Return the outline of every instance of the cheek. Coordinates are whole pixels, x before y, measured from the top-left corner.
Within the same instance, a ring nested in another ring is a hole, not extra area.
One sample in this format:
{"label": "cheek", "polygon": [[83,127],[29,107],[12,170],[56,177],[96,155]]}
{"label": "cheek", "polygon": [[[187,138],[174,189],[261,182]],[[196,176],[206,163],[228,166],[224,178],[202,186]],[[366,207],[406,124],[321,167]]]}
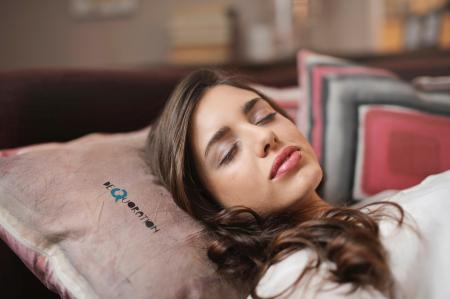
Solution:
{"label": "cheek", "polygon": [[292,142],[298,144],[307,152],[316,159],[316,157],[311,145],[304,135],[300,131],[292,122],[285,118],[283,118],[279,123],[276,128],[277,135],[284,141],[288,143]]}
{"label": "cheek", "polygon": [[291,122],[287,119],[283,119],[283,120],[279,122],[275,128],[276,133],[282,141],[287,142],[292,142],[304,144],[309,142],[306,139],[296,126]]}
{"label": "cheek", "polygon": [[[229,169],[223,170],[223,174],[212,179],[212,183],[214,190],[214,195],[223,205],[227,207],[235,205],[243,205],[252,208],[259,202],[262,200],[262,196],[267,193],[262,182],[261,171],[256,166],[248,162],[245,157],[241,157],[234,165],[228,165]],[[258,185],[258,189],[254,187]]]}

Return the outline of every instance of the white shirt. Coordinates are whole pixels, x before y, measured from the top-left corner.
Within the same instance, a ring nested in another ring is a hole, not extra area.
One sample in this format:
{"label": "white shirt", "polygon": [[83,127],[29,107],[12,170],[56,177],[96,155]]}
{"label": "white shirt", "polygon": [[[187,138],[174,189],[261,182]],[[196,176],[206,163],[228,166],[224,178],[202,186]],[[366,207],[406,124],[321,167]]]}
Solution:
{"label": "white shirt", "polygon": [[[395,222],[384,220],[379,223],[381,240],[389,254],[389,262],[396,284],[397,299],[450,299],[450,170],[438,174],[429,176],[418,185],[398,192],[390,192],[391,196],[383,200],[397,202],[405,210],[405,224],[398,228]],[[344,294],[350,289],[351,284],[342,284],[333,289],[337,285],[325,279],[330,268],[334,266],[331,262],[326,262],[320,266],[319,272],[302,279],[301,283],[296,286],[290,296],[280,298],[294,298],[337,299],[342,298],[363,299],[368,298],[372,299],[385,298],[385,296],[374,290],[359,290],[349,295]],[[258,284],[257,293],[261,296],[273,296],[283,290],[294,282],[305,266],[312,254],[310,250],[302,250],[291,255],[282,261],[271,266]],[[321,291],[317,291],[319,285],[323,287]]]}

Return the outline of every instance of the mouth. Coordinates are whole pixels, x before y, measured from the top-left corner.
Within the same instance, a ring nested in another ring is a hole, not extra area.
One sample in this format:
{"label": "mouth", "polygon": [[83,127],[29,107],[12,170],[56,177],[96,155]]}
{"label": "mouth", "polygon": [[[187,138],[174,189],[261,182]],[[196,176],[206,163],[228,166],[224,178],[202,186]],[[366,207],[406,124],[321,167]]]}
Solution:
{"label": "mouth", "polygon": [[280,177],[285,174],[291,171],[297,167],[302,158],[302,155],[299,147],[295,146],[287,146],[281,150],[281,151],[276,157],[273,162],[269,177],[270,180]]}

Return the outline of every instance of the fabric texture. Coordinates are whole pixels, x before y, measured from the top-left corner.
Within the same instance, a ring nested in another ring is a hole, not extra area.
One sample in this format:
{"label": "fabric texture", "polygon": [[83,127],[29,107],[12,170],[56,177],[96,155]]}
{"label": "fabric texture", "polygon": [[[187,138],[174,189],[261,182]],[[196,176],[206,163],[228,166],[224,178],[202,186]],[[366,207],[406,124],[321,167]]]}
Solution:
{"label": "fabric texture", "polygon": [[[450,95],[446,93],[425,93],[417,91],[412,85],[400,80],[393,74],[385,70],[360,66],[344,60],[309,52],[301,51],[298,56],[300,79],[302,86],[303,100],[298,122],[301,129],[310,142],[322,166],[325,175],[323,184],[318,193],[331,203],[342,204],[361,200],[382,190],[378,188],[369,192],[357,192],[362,186],[355,186],[355,182],[360,182],[362,177],[367,177],[372,174],[364,172],[367,168],[356,165],[358,149],[358,128],[365,124],[358,121],[358,107],[362,105],[392,105],[407,108],[437,116],[450,117]],[[412,179],[399,174],[394,182],[389,182],[387,173],[379,175],[381,188],[398,189],[409,187],[424,179],[426,176],[449,168],[443,159],[437,159],[441,162],[437,167],[428,165],[421,157],[414,157],[414,165],[421,165],[420,175]],[[405,131],[413,132],[413,126],[404,126]],[[377,152],[383,152],[382,145],[377,143]],[[372,155],[369,159],[377,160],[378,157]],[[389,169],[390,165],[383,165],[384,169]],[[446,152],[445,147],[441,152]],[[446,140],[450,138],[443,136]]]}
{"label": "fabric texture", "polygon": [[450,93],[450,76],[431,77],[427,76],[422,76],[414,79],[413,82],[414,86],[420,90],[425,91],[441,92],[445,92]]}
{"label": "fabric texture", "polygon": [[[390,267],[395,281],[396,298],[403,299],[423,299],[427,298],[442,299],[450,298],[450,286],[447,281],[450,276],[450,261],[448,254],[450,247],[450,219],[447,214],[450,207],[450,170],[438,174],[430,175],[419,184],[404,190],[390,193],[384,200],[398,203],[405,210],[405,218],[404,223],[400,228],[395,221],[385,219],[380,222],[380,232],[381,240],[389,255]],[[327,279],[329,270],[334,268],[331,263],[325,262],[320,267],[318,272],[305,276],[303,281],[297,285],[286,299],[296,298],[309,299],[339,299],[343,298],[362,299],[387,299],[384,295],[372,289],[361,289],[350,295],[346,293],[351,289],[351,284],[336,285]],[[302,250],[294,253],[278,263],[271,266],[258,285],[257,292],[260,296],[272,296],[286,289],[296,279],[310,259],[315,257],[310,250]],[[368,197],[363,203],[371,202],[372,198]]]}
{"label": "fabric texture", "polygon": [[169,193],[162,187],[156,184],[143,159],[143,149],[148,127],[136,132],[116,134],[91,134],[67,143],[56,143],[37,145],[11,151],[0,159],[0,236],[43,283],[64,298],[245,298],[244,291],[225,282],[215,272],[215,268],[206,256],[207,237],[200,233],[202,227],[175,205]]}
{"label": "fabric texture", "polygon": [[353,199],[363,199],[388,189],[403,189],[419,183],[425,177],[431,173],[439,173],[450,168],[450,117],[443,115],[424,112],[418,109],[409,108],[393,105],[362,105],[358,106],[358,126],[355,180],[353,190]]}

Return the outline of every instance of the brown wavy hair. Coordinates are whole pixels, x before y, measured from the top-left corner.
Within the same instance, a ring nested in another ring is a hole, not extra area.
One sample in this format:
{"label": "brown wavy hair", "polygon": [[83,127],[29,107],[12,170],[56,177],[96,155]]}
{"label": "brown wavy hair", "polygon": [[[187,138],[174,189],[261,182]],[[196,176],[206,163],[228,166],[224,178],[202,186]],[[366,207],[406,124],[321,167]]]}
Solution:
{"label": "brown wavy hair", "polygon": [[[169,190],[178,206],[205,225],[205,230],[213,239],[208,248],[208,256],[217,266],[219,272],[232,281],[242,283],[248,287],[253,298],[257,299],[256,286],[270,266],[282,260],[295,251],[309,249],[316,254],[290,287],[272,298],[281,296],[304,278],[308,272],[315,272],[325,260],[334,263],[335,267],[329,271],[328,279],[339,284],[351,283],[350,293],[360,288],[374,288],[390,298],[394,298],[394,280],[388,264],[388,255],[380,240],[378,221],[385,216],[392,217],[401,225],[403,221],[403,209],[393,202],[373,203],[379,205],[374,209],[367,209],[368,205],[359,209],[344,207],[336,207],[322,211],[313,208],[301,211],[279,212],[275,214],[262,216],[252,209],[242,206],[224,208],[203,185],[195,165],[190,140],[190,122],[194,109],[206,91],[215,86],[224,84],[252,91],[268,102],[277,112],[292,120],[274,101],[236,77],[226,75],[214,70],[203,69],[193,72],[181,81],[175,88],[158,120],[153,125],[147,139],[146,154],[148,164],[158,181]],[[398,213],[394,215],[386,212],[386,206],[394,207]]]}

